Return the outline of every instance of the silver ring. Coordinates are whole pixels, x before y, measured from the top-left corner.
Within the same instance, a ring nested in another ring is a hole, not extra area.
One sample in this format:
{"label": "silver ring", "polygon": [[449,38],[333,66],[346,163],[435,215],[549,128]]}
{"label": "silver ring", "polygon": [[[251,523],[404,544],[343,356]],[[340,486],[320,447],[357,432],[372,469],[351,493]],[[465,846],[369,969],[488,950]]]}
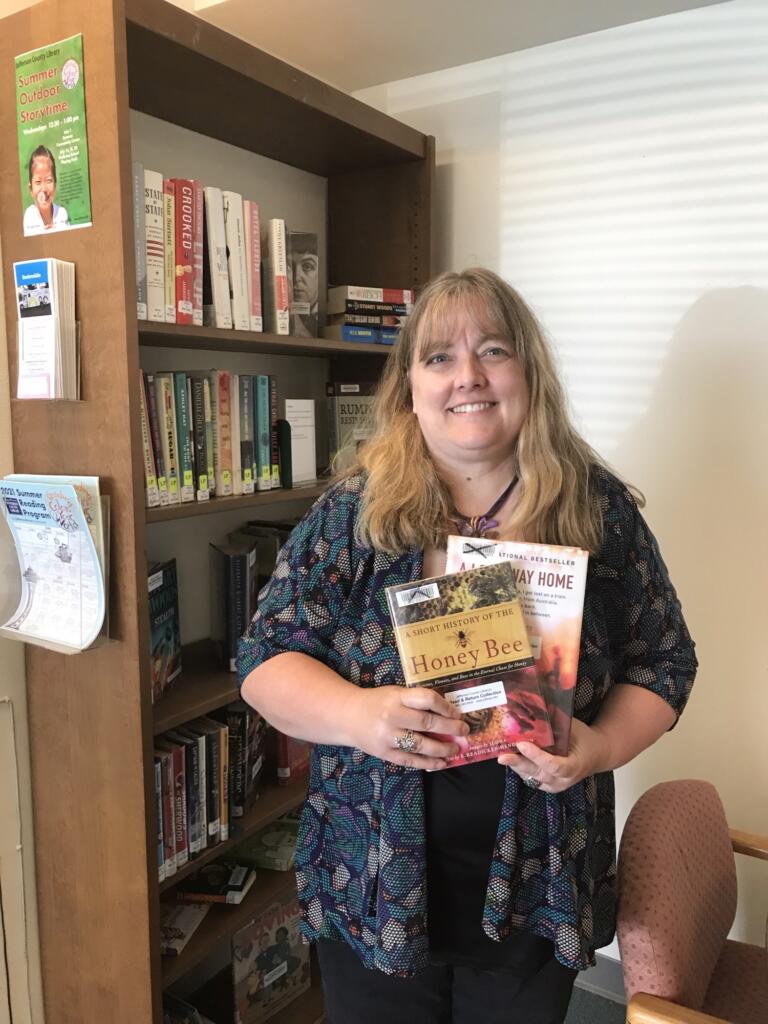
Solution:
{"label": "silver ring", "polygon": [[415,751],[417,746],[417,741],[414,732],[410,729],[406,729],[402,734],[395,737],[395,744],[396,748],[406,753],[411,753]]}
{"label": "silver ring", "polygon": [[542,784],[542,781],[533,776],[529,776],[523,779],[524,784],[528,787],[535,790],[539,789]]}

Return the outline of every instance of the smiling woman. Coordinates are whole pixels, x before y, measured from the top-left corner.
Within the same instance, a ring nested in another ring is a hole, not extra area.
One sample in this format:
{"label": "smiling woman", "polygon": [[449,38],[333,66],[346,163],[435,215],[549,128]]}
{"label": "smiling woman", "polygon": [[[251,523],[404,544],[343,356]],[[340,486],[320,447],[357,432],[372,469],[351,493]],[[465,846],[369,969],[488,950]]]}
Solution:
{"label": "smiling woman", "polygon": [[412,407],[426,444],[442,473],[455,474],[466,470],[466,480],[471,482],[482,474],[483,463],[499,462],[510,479],[514,473],[516,458],[510,442],[516,440],[528,412],[529,398],[525,376],[511,340],[497,335],[497,328],[487,322],[487,314],[477,302],[472,308],[459,305],[445,311],[445,322],[428,341],[423,341],[410,372]]}
{"label": "smiling woman", "polygon": [[[572,426],[544,332],[519,294],[489,270],[441,275],[423,290],[387,364],[376,400],[374,434],[358,451],[356,465],[329,489],[291,535],[239,650],[242,696],[283,732],[315,742],[311,780],[296,853],[303,934],[318,945],[328,1016],[337,1024],[391,1024],[392,1019],[430,1024],[514,1021],[563,1022],[576,972],[593,964],[595,950],[611,941],[615,924],[613,771],[668,730],[685,705],[696,669],[693,646],[658,548],[629,489],[614,477]],[[569,751],[562,757],[521,742],[516,753],[439,772],[473,725],[432,688],[404,686],[384,590],[443,573],[447,535],[469,529],[472,533],[586,548],[590,554],[575,705]]]}

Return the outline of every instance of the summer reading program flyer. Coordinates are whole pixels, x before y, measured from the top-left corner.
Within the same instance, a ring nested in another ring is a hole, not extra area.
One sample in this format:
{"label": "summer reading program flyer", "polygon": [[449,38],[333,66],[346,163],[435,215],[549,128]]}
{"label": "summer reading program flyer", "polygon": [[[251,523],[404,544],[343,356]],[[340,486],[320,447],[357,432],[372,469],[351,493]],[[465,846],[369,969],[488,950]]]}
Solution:
{"label": "summer reading program flyer", "polygon": [[83,36],[78,35],[17,56],[15,60],[16,105],[23,225],[24,236],[66,229],[92,226],[88,150],[84,87]]}

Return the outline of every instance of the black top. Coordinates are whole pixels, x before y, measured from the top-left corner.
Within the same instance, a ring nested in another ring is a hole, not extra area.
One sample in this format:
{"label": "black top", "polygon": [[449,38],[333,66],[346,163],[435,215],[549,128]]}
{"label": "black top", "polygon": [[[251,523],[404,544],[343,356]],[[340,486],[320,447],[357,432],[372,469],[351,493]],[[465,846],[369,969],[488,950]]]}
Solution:
{"label": "black top", "polygon": [[490,868],[504,794],[506,769],[493,758],[484,761],[425,774],[428,926],[431,959],[436,962],[477,966],[487,969],[519,970],[533,956],[540,959],[543,945],[551,952],[554,946],[546,940],[524,933],[515,933],[502,943],[491,940],[484,932],[481,925]]}

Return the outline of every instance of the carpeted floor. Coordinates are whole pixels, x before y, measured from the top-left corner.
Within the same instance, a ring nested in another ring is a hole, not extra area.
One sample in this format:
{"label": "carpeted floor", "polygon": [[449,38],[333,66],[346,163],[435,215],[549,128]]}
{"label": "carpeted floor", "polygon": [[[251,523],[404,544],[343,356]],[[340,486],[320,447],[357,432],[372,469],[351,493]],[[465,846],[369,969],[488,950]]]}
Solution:
{"label": "carpeted floor", "polygon": [[585,990],[577,987],[574,991],[568,1014],[566,1020],[566,1024],[625,1024],[626,1008],[623,1004],[603,998]]}

